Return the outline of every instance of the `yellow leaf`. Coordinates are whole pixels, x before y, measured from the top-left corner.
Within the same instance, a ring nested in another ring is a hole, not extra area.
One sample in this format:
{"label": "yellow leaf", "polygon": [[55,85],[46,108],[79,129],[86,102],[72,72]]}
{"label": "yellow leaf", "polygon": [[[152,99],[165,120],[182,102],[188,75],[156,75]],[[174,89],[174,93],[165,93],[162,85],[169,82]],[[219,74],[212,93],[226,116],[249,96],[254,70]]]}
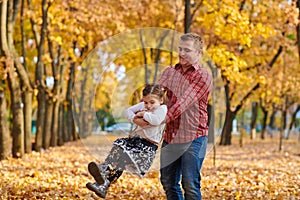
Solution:
{"label": "yellow leaf", "polygon": [[62,38],[59,36],[58,35],[55,39],[56,42],[60,45],[62,45]]}

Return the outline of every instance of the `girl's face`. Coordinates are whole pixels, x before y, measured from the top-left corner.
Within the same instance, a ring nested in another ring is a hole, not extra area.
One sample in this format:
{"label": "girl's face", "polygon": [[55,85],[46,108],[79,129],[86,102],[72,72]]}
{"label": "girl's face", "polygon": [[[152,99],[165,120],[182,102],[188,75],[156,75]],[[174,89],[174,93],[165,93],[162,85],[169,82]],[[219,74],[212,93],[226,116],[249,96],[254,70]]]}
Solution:
{"label": "girl's face", "polygon": [[143,97],[143,101],[146,109],[150,111],[154,110],[155,109],[160,106],[163,102],[163,99],[158,97],[158,96],[151,94],[148,95]]}

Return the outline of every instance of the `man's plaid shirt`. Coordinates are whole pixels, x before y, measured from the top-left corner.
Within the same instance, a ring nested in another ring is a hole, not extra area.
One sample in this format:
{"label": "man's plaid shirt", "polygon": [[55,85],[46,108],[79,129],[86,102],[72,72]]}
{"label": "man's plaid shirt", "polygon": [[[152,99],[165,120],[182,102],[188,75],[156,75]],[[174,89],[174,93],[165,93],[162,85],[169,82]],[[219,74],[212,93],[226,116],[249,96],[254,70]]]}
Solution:
{"label": "man's plaid shirt", "polygon": [[180,64],[166,68],[163,72],[158,82],[162,86],[167,90],[167,102],[168,110],[165,122],[166,122],[166,128],[164,136],[164,140],[169,143],[187,143],[199,137],[208,135],[208,121],[207,106],[209,93],[211,92],[212,86],[212,77],[210,73],[199,64],[195,64],[190,68],[184,72]]}

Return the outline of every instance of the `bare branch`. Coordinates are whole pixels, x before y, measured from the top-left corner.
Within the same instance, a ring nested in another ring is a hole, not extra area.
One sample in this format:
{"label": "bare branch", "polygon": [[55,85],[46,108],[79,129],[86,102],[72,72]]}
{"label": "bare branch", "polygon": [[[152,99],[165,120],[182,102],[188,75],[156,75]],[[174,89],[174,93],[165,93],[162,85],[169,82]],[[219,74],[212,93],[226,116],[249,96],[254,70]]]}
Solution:
{"label": "bare branch", "polygon": [[[37,46],[39,46],[40,42],[40,35],[38,31],[38,29],[34,20],[33,17],[30,17],[30,21],[33,33],[35,40]],[[31,12],[32,11],[32,7],[31,0],[27,0],[28,8]]]}
{"label": "bare branch", "polygon": [[196,13],[201,6],[203,2],[203,0],[201,0],[196,6],[191,15],[191,21],[193,21],[193,19]]}

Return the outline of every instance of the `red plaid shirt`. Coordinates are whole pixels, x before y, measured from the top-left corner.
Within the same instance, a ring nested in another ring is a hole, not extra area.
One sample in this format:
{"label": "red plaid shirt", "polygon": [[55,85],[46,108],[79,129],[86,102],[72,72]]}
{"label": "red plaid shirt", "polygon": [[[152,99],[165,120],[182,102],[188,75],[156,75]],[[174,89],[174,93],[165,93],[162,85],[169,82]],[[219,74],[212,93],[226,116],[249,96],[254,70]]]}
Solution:
{"label": "red plaid shirt", "polygon": [[169,143],[186,143],[202,136],[208,135],[208,126],[207,124],[208,120],[207,109],[208,97],[212,87],[212,77],[209,72],[198,64],[194,64],[191,68],[184,72],[180,64],[166,68],[163,72],[158,82],[162,86],[167,90],[167,102],[168,110],[166,118],[166,127],[164,136],[164,140]]}

